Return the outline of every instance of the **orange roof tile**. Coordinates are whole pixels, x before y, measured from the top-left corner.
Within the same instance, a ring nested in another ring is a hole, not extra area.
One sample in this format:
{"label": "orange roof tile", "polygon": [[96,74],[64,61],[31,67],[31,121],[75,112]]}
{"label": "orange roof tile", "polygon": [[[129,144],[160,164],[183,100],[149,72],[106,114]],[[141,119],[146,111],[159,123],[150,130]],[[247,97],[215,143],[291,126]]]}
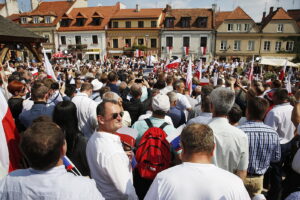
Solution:
{"label": "orange roof tile", "polygon": [[284,10],[282,9],[284,8],[279,8],[275,14],[272,18],[274,20],[283,20],[288,19],[286,20],[292,19],[293,19],[293,18],[289,16],[287,12]]}
{"label": "orange roof tile", "polygon": [[136,12],[136,9],[120,9],[111,19],[131,18],[159,18],[159,17],[162,13],[163,8],[156,8],[152,9],[148,8],[149,9],[140,9],[140,11],[138,12]]}
{"label": "orange roof tile", "polygon": [[[94,7],[76,8],[72,9],[70,13],[68,15],[70,19],[73,19],[69,26],[67,27],[61,27],[57,30],[61,32],[72,31],[87,31],[92,30],[90,31],[97,30],[104,30],[106,25],[108,24],[112,15],[117,12],[118,8],[117,4],[114,6],[102,6]],[[80,13],[86,16],[86,21],[84,25],[85,26],[75,26],[77,14]],[[102,17],[102,21],[100,25],[99,26],[91,25],[91,23],[93,19],[94,16],[95,18],[95,13],[98,13],[100,18]]]}
{"label": "orange roof tile", "polygon": [[219,27],[227,17],[229,14],[230,16],[231,11],[225,11],[227,12],[222,11],[224,12],[218,12],[217,11],[215,20],[216,24],[215,23],[216,27]]}
{"label": "orange roof tile", "polygon": [[293,20],[293,18],[289,16],[287,12],[282,8],[277,8],[275,11],[271,12],[264,18],[262,20],[261,24],[262,24],[261,28],[263,29],[271,20]]}
{"label": "orange roof tile", "polygon": [[13,14],[7,17],[5,18],[11,19],[9,20],[15,21],[19,20],[20,16],[20,14]]}
{"label": "orange roof tile", "polygon": [[[164,27],[165,30],[209,30],[213,29],[213,19],[212,10],[210,9],[205,9],[195,8],[193,9],[172,9],[168,10],[166,14],[163,16],[166,18],[170,17],[175,18],[174,21],[174,28],[168,28]],[[207,27],[205,28],[200,28],[196,25],[198,17],[207,17]],[[184,17],[190,17],[190,27],[188,28],[182,28],[181,25],[181,18]]]}
{"label": "orange roof tile", "polygon": [[252,19],[242,8],[238,7],[230,13],[225,20],[252,20]]}
{"label": "orange roof tile", "polygon": [[0,5],[0,10],[6,6],[4,5],[6,4],[2,3]]}

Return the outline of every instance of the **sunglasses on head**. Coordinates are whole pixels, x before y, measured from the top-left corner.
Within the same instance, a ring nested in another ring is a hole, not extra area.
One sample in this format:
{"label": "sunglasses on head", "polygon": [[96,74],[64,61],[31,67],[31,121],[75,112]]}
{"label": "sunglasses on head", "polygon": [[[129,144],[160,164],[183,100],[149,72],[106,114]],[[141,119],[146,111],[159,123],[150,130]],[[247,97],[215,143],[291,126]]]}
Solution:
{"label": "sunglasses on head", "polygon": [[113,113],[112,115],[113,119],[116,119],[118,116],[119,114],[122,118],[124,114],[124,112],[119,112],[121,113]]}

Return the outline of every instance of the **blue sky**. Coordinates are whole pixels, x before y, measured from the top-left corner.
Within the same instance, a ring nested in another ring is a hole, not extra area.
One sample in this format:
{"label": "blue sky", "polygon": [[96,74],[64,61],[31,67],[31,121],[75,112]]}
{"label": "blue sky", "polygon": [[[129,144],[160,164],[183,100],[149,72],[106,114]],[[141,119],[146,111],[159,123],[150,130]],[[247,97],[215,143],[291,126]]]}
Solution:
{"label": "blue sky", "polygon": [[[218,7],[218,10],[223,11],[228,11],[232,10],[236,7],[239,6],[245,10],[247,14],[248,14],[257,22],[261,21],[262,13],[267,6],[267,14],[270,6],[277,7],[282,7],[287,10],[288,9],[300,9],[300,0],[120,0],[124,4],[129,8],[134,8],[137,2],[141,5],[141,8],[153,8],[157,7],[164,8],[167,3],[171,4],[173,8],[211,8],[212,3],[216,3]],[[112,5],[119,1],[119,0],[88,0],[88,6],[107,5]],[[19,0],[19,7],[26,11],[30,8],[29,5],[30,0]]]}

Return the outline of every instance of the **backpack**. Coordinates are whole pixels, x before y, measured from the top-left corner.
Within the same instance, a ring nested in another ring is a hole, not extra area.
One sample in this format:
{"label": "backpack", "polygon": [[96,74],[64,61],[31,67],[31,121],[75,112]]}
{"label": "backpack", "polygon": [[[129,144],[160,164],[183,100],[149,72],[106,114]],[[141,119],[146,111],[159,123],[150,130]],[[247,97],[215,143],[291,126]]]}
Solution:
{"label": "backpack", "polygon": [[166,139],[167,135],[163,129],[169,124],[165,122],[159,127],[154,127],[149,118],[145,120],[149,128],[144,134],[141,139],[137,148],[136,155],[136,159],[138,163],[137,168],[139,173],[142,178],[149,179],[154,179],[157,174],[165,169],[169,168],[171,161],[171,157],[170,144]]}

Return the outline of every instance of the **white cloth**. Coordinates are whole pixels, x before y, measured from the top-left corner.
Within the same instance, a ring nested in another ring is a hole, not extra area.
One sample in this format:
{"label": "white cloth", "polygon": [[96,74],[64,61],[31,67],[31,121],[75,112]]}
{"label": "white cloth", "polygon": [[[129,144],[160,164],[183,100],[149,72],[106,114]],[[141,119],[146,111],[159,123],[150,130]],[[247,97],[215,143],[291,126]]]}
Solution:
{"label": "white cloth", "polygon": [[167,94],[169,92],[173,91],[173,86],[167,86],[162,89],[160,91],[161,94]]}
{"label": "white cloth", "polygon": [[191,119],[187,122],[187,125],[198,123],[199,124],[207,124],[211,121],[212,117],[212,113],[202,112],[201,112],[199,116]]}
{"label": "white cloth", "polygon": [[0,199],[11,200],[31,200],[35,199],[52,200],[56,199],[77,200],[87,199],[92,200],[99,200],[104,199],[100,193],[97,189],[96,185],[94,180],[84,177],[79,176],[75,176],[71,173],[68,173],[63,165],[55,167],[47,171],[42,171],[31,169],[23,169],[14,171],[4,178],[0,180]]}
{"label": "white cloth", "polygon": [[201,200],[199,199],[219,200],[223,199],[230,200],[251,200],[247,192],[241,179],[238,177],[230,173],[211,164],[207,164],[193,163],[186,162],[182,164],[168,169],[158,174],[151,186],[144,200],[181,200],[185,199],[190,200]]}
{"label": "white cloth", "polygon": [[[140,120],[144,120],[151,117],[152,115],[152,111],[148,110],[147,112],[146,110],[146,114],[140,115],[138,119],[138,122]],[[165,121],[166,122],[171,125],[174,126],[172,120],[169,116],[165,115],[164,119]]]}
{"label": "white cloth", "polygon": [[91,177],[95,180],[98,188],[100,192],[101,192],[105,199],[138,199],[133,185],[131,166],[129,159],[125,153],[123,149],[121,141],[119,136],[104,132],[95,132],[91,137],[88,142],[86,151],[87,157],[88,162],[91,173]]}
{"label": "white cloth", "polygon": [[189,101],[186,96],[179,93],[175,93],[177,94],[177,105],[175,105],[179,108],[177,109],[184,110],[188,109],[192,107]]}
{"label": "white cloth", "polygon": [[292,122],[291,119],[292,112],[293,108],[294,107],[289,104],[291,103],[285,103],[278,105],[274,106],[272,110],[268,112],[264,122],[265,124],[270,126],[275,129],[279,136],[280,142],[280,144],[285,144],[291,141],[294,136],[295,127]]}
{"label": "white cloth", "polygon": [[122,118],[122,125],[125,126],[130,127],[131,125],[131,119],[130,115],[128,111],[124,111],[123,110],[124,114]]}
{"label": "white cloth", "polygon": [[72,98],[72,102],[76,105],[77,109],[78,125],[80,131],[88,138],[91,136],[96,129],[98,124],[97,122],[97,118],[96,109],[98,104],[94,101],[88,97],[89,96],[85,93],[78,93],[77,95]]}
{"label": "white cloth", "polygon": [[234,173],[238,170],[247,170],[248,166],[249,158],[248,137],[243,131],[229,124],[228,119],[221,117],[214,117],[208,125],[212,128],[215,138],[216,146],[213,158],[213,163],[217,166],[223,169]]}

